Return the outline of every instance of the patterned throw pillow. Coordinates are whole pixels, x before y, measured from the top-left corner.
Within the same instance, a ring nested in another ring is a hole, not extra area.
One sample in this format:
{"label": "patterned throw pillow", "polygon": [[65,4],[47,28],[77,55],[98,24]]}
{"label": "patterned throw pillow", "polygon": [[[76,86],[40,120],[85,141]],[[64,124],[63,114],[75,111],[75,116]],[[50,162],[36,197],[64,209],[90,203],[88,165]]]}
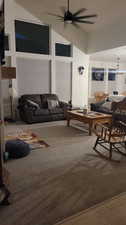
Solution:
{"label": "patterned throw pillow", "polygon": [[59,107],[59,102],[57,100],[49,99],[47,100],[48,104],[48,108],[51,109]]}

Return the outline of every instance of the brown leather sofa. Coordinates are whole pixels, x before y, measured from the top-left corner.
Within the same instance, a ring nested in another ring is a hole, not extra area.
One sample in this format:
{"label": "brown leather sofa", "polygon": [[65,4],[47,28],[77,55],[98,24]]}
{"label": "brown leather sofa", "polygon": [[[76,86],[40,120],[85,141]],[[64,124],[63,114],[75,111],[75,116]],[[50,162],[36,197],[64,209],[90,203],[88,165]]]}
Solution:
{"label": "brown leather sofa", "polygon": [[50,121],[62,120],[66,118],[66,111],[68,107],[69,109],[69,104],[65,103],[66,102],[59,101],[58,96],[55,94],[25,94],[27,95],[22,95],[19,99],[18,109],[21,120],[22,120],[27,123],[47,122]]}

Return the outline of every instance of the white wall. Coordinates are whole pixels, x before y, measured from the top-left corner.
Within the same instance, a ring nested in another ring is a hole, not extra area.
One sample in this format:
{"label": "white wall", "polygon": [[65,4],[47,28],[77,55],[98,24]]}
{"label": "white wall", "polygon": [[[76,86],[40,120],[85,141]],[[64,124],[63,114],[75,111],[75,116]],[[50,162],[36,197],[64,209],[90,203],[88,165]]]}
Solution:
{"label": "white wall", "polygon": [[[98,91],[102,91],[106,93],[112,94],[114,90],[115,91],[118,91],[119,95],[120,94],[124,91],[126,91],[126,81],[125,83],[126,77],[126,73],[116,75],[116,80],[114,81],[108,81],[108,69],[117,68],[117,63],[112,62],[94,61],[90,61],[89,79],[89,96],[92,97],[94,96],[94,92]],[[92,81],[91,77],[92,79],[91,72],[93,67],[100,68],[104,68],[105,70],[105,77],[104,81]],[[126,64],[125,63],[121,63],[120,66],[120,70],[124,70],[126,68]]]}
{"label": "white wall", "polygon": [[[50,62],[51,66],[50,71],[51,69],[51,86],[50,88],[52,93],[56,93],[56,61],[69,62],[71,62],[73,66],[72,71],[72,101],[74,105],[84,106],[87,102],[88,98],[88,75],[89,57],[82,51],[73,45],[71,46],[73,47],[72,52],[73,57],[61,57],[55,56],[55,43],[57,42],[65,44],[69,44],[70,42],[65,39],[62,35],[56,32],[51,28],[50,29],[50,34],[51,38],[50,42],[51,46],[51,54],[49,55],[44,55],[25,53],[16,52],[15,49],[15,39],[14,20],[17,19],[22,20],[27,22],[31,22],[41,24],[41,22],[34,16],[26,10],[12,0],[5,0],[5,31],[8,35],[9,33],[10,41],[10,51],[6,51],[6,55],[11,57],[11,64],[12,66],[16,66],[17,70],[16,76],[16,80],[13,80],[13,85],[15,92],[15,101],[19,96],[21,94],[26,94],[22,92],[24,91],[24,90],[18,82],[20,82],[21,78],[21,69],[20,72],[18,67],[17,60],[17,59],[22,58],[24,58],[24,61],[30,59],[28,60],[34,61],[39,60],[37,61],[44,60]],[[84,75],[80,77],[78,70],[78,66],[84,66],[85,68]],[[26,90],[28,86],[28,90],[32,92],[33,88],[32,89],[33,85],[31,82],[31,90],[30,87],[30,78],[29,78],[27,83],[25,83],[25,90]],[[37,93],[38,84],[36,83],[38,82],[34,83],[34,94],[35,92],[35,87]],[[30,76],[30,69],[28,75]],[[81,41],[80,39],[81,43],[82,45],[82,39]],[[79,39],[76,41],[79,42]],[[41,70],[42,68],[38,69]]]}
{"label": "white wall", "polygon": [[[79,106],[83,106],[88,104],[88,78],[89,60],[89,56],[85,54],[80,50],[74,46],[73,49],[73,66],[72,83],[72,100],[73,104]],[[82,75],[79,74],[78,69],[79,66],[83,66],[82,65],[84,66],[84,74]]]}

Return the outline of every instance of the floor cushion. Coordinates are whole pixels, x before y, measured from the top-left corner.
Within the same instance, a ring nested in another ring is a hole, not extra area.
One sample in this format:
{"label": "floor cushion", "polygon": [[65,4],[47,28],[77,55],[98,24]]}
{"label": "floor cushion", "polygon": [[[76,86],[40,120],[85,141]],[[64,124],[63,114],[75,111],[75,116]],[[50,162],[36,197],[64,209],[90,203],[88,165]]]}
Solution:
{"label": "floor cushion", "polygon": [[9,158],[19,158],[27,156],[30,152],[31,149],[30,148],[29,144],[19,139],[15,139],[17,140],[8,140],[5,145],[5,151],[9,153]]}

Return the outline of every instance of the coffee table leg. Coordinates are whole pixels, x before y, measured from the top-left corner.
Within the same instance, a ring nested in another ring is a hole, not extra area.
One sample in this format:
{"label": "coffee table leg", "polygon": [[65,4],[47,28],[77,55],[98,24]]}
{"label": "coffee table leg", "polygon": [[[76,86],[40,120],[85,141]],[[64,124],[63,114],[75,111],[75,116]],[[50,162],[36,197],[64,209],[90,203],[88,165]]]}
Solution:
{"label": "coffee table leg", "polygon": [[90,123],[89,124],[89,136],[93,135],[92,134],[92,124],[93,126],[92,122]]}
{"label": "coffee table leg", "polygon": [[69,128],[70,124],[70,118],[67,118],[67,125]]}

